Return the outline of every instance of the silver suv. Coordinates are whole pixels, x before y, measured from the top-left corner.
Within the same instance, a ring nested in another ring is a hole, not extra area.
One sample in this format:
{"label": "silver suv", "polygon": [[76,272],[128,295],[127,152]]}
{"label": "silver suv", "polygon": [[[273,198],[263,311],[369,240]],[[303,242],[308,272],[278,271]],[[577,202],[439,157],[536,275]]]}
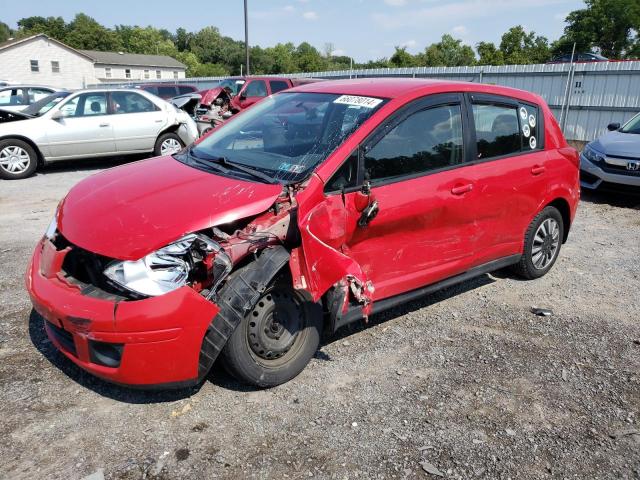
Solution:
{"label": "silver suv", "polygon": [[609,132],[585,146],[580,156],[581,186],[586,189],[593,190],[603,187],[625,186],[640,187],[640,114],[637,114],[622,127],[617,123],[613,123],[608,126]]}

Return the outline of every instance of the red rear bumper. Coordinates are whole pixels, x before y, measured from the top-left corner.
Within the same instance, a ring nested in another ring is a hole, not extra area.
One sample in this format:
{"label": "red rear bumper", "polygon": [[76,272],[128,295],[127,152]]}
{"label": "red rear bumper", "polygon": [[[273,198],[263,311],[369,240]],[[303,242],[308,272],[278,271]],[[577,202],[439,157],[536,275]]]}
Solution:
{"label": "red rear bumper", "polygon": [[[67,283],[59,273],[66,251],[57,251],[49,241],[45,240],[36,247],[26,274],[26,286],[35,309],[45,318],[45,327],[48,337],[62,353],[81,368],[108,381],[133,386],[183,386],[198,382],[198,359],[204,334],[211,321],[218,313],[218,307],[205,299],[189,287],[184,287],[164,295],[136,301],[112,301],[81,295],[79,288]],[[102,347],[121,349],[118,366],[106,366],[96,351]]]}

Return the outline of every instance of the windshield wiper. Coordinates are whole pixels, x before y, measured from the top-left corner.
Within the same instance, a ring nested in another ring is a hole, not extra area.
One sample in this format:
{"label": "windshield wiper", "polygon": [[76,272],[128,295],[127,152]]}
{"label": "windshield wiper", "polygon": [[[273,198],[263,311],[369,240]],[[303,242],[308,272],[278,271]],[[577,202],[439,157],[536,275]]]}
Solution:
{"label": "windshield wiper", "polygon": [[215,163],[222,164],[246,173],[256,178],[258,178],[270,184],[277,184],[278,182],[273,178],[263,173],[258,170],[252,168],[245,165],[230,161],[230,160],[223,156],[215,157],[207,160]]}

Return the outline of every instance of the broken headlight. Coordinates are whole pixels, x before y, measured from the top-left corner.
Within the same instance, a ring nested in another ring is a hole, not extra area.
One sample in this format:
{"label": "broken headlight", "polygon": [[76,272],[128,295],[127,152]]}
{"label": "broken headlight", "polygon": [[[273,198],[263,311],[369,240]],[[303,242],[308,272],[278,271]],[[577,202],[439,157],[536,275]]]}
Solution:
{"label": "broken headlight", "polygon": [[147,296],[158,296],[175,290],[187,284],[194,269],[201,265],[206,255],[213,252],[220,253],[222,248],[215,242],[203,235],[197,234],[190,234],[136,261],[118,261],[111,264],[104,270],[104,274],[112,281],[128,290]]}

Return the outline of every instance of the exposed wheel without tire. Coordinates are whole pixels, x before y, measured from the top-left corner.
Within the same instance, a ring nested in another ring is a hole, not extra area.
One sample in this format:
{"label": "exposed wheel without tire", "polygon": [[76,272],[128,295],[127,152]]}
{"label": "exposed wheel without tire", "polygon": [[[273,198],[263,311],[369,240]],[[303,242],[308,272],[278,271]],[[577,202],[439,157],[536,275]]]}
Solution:
{"label": "exposed wheel without tire", "polygon": [[162,156],[171,155],[178,152],[185,146],[179,136],[175,133],[165,133],[158,137],[155,145],[154,152],[155,156]]}
{"label": "exposed wheel without tire", "polygon": [[0,178],[11,180],[12,179],[21,179],[29,177],[36,171],[38,159],[35,151],[32,146],[22,140],[14,139],[5,139],[0,142]]}
{"label": "exposed wheel without tire", "polygon": [[564,232],[564,226],[562,216],[558,210],[554,207],[548,206],[539,213],[534,219],[528,228],[525,234],[524,245],[524,251],[520,262],[514,266],[514,271],[519,275],[526,279],[533,279],[541,277],[547,273],[552,267],[557,259],[561,248]]}
{"label": "exposed wheel without tire", "polygon": [[226,369],[239,380],[261,387],[272,387],[286,382],[294,378],[303,370],[315,353],[319,345],[322,328],[322,310],[318,305],[308,301],[298,292],[284,282],[276,282],[271,285],[262,296],[253,310],[243,319],[229,339],[221,354]]}

